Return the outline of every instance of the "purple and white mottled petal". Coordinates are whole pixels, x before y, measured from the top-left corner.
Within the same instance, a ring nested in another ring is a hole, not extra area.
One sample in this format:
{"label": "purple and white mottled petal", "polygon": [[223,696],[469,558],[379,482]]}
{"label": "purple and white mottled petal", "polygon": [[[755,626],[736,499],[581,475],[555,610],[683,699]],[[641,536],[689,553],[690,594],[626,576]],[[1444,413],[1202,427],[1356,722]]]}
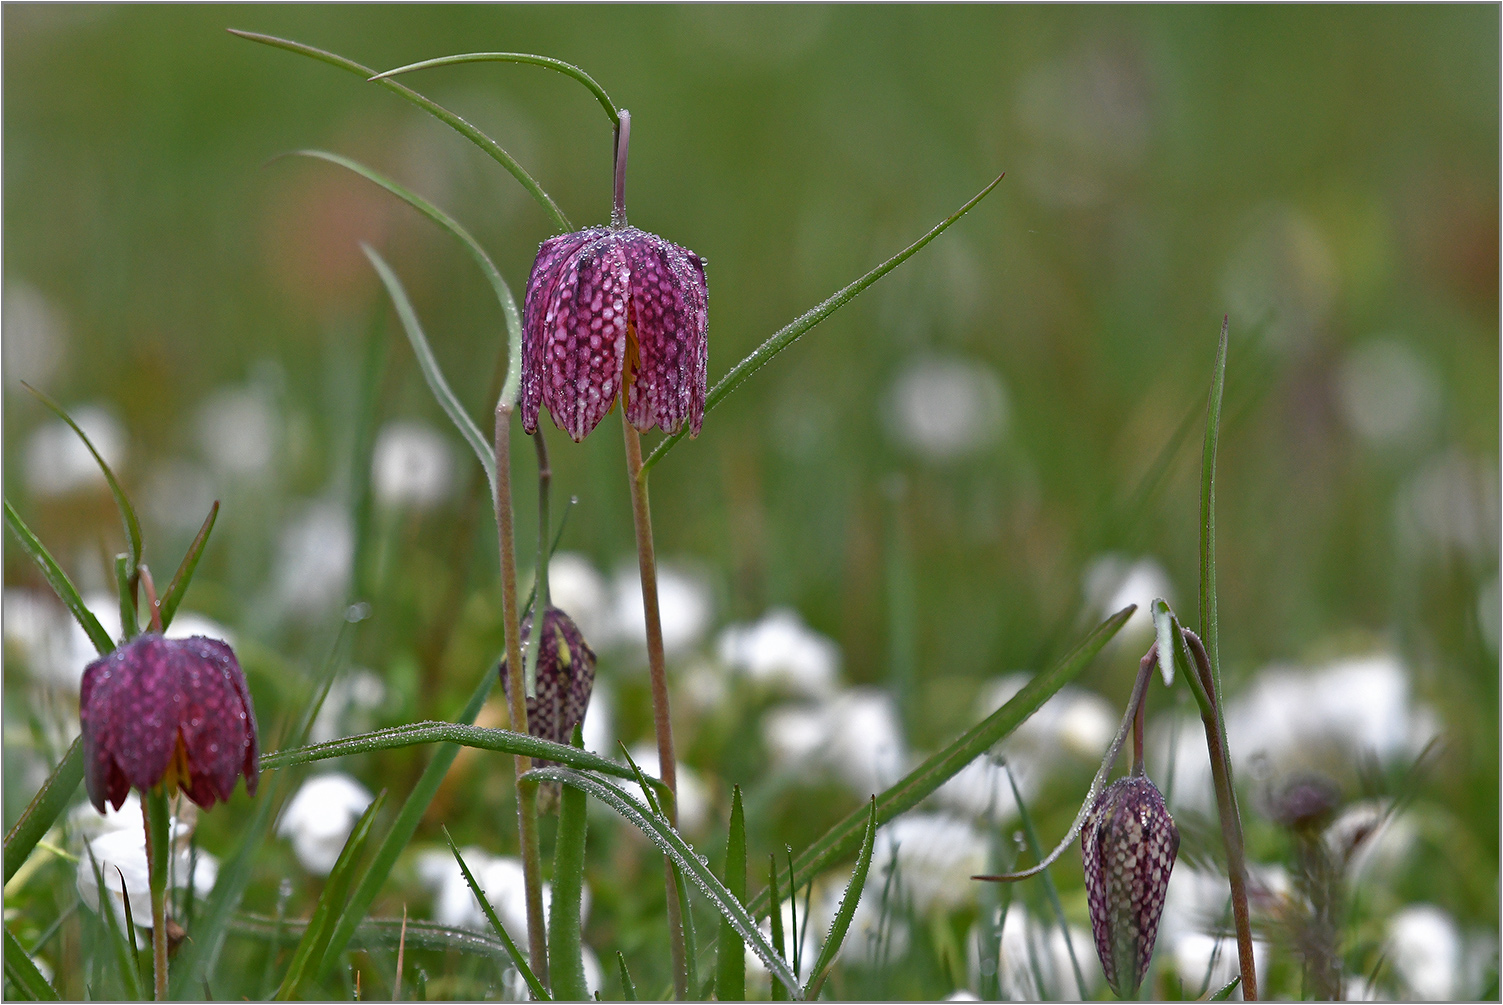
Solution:
{"label": "purple and white mottled petal", "polygon": [[536,432],[539,408],[543,400],[543,382],[545,336],[544,319],[552,301],[567,260],[585,245],[606,235],[607,228],[592,228],[584,231],[551,237],[542,242],[527,284],[524,300],[520,408],[524,430],[530,434]]}
{"label": "purple and white mottled petal", "polygon": [[632,227],[621,233],[631,271],[631,312],[638,348],[636,372],[628,378],[627,418],[642,432],[658,424],[667,434],[678,431],[687,419],[696,435],[702,421],[707,365],[707,293],[702,262],[689,250]]}
{"label": "purple and white mottled petal", "polygon": [[618,240],[606,230],[560,261],[557,283],[546,294],[542,331],[541,398],[558,427],[580,442],[610,410],[619,394],[626,345],[629,269]]}

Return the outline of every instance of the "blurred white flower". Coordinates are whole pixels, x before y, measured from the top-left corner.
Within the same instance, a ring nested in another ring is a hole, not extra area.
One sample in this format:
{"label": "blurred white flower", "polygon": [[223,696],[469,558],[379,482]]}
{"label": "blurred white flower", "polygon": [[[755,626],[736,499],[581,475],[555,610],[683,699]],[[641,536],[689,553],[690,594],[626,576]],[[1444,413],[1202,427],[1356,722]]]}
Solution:
{"label": "blurred white flower", "polygon": [[197,442],[205,458],[220,474],[231,477],[252,477],[264,473],[275,459],[281,432],[280,417],[264,393],[253,387],[232,386],[217,389],[199,406],[197,417]]}
{"label": "blurred white flower", "polygon": [[344,736],[364,731],[370,727],[370,713],[379,708],[386,699],[386,687],[381,678],[368,669],[356,668],[333,682],[310,730],[309,743],[322,743]]}
{"label": "blurred white flower", "polygon": [[[525,946],[527,942],[526,896],[523,869],[520,859],[512,856],[494,856],[476,846],[460,849],[466,864],[501,922],[514,941]],[[417,870],[422,883],[435,894],[433,919],[443,925],[489,931],[490,925],[451,852],[446,848],[424,850],[417,858]],[[586,921],[589,912],[590,892],[587,884],[582,891],[581,922]],[[551,883],[544,882],[542,893],[545,918],[551,903]]]}
{"label": "blurred white flower", "polygon": [[980,1001],[981,999],[975,994],[967,989],[957,989],[943,999],[945,1001]]}
{"label": "blurred white flower", "polygon": [[725,664],[761,684],[774,686],[800,696],[819,698],[833,695],[837,682],[841,658],[839,647],[831,640],[807,627],[795,611],[789,608],[774,608],[756,623],[731,625],[721,633],[717,645],[719,657]]}
{"label": "blurred white flower", "polygon": [[1499,544],[1500,503],[1498,470],[1495,461],[1470,457],[1455,449],[1431,458],[1395,496],[1395,519],[1400,543],[1411,553],[1430,553],[1442,555],[1453,550],[1463,556],[1479,562],[1496,560]]}
{"label": "blurred white flower", "polygon": [[[1206,985],[1208,994],[1215,994],[1241,972],[1237,942],[1234,934],[1217,935],[1204,930],[1180,933],[1168,944],[1161,934],[1159,941],[1173,960],[1176,972],[1185,985],[1188,994],[1194,994],[1202,984]],[[1255,940],[1253,944],[1254,967],[1259,977],[1267,972],[1268,942]]]}
{"label": "blurred white flower", "polygon": [[1172,603],[1173,590],[1166,571],[1156,560],[1147,557],[1134,560],[1120,553],[1106,553],[1092,559],[1087,565],[1083,578],[1083,588],[1088,603],[1098,619],[1104,619],[1131,604],[1138,606],[1123,628],[1121,634],[1142,637],[1153,634],[1151,603],[1160,597]]}
{"label": "blurred white flower", "polygon": [[549,584],[551,604],[569,614],[592,649],[613,645],[615,628],[608,586],[604,578],[587,557],[573,552],[558,552],[549,561]]}
{"label": "blurred white flower", "polygon": [[1011,1000],[1036,1000],[1041,996],[1036,977],[1043,980],[1043,1000],[1080,1000],[1081,992],[1069,954],[1072,944],[1085,982],[1085,998],[1092,999],[1103,980],[1101,970],[1095,959],[1094,942],[1090,933],[1073,925],[1069,927],[1069,941],[1053,919],[1035,919],[1018,899],[1014,897],[1004,918],[997,970],[1004,998]]}
{"label": "blurred white flower", "polygon": [[[93,864],[97,862],[111,904],[121,925],[125,924],[125,904],[128,897],[133,922],[139,927],[149,928],[151,923],[149,872],[140,806],[138,801],[134,808],[135,826],[127,825],[124,812],[116,816],[116,823],[85,842],[77,869],[76,885],[81,899],[92,911],[99,912],[100,890]],[[174,821],[170,829],[175,839],[169,857],[169,879],[174,889],[191,890],[194,896],[206,897],[217,879],[218,863],[214,856],[200,849],[195,854],[186,845],[187,827]],[[130,808],[128,801],[121,810]]]}
{"label": "blurred white flower", "polygon": [[[659,563],[657,574],[658,597],[662,635],[666,655],[671,658],[681,655],[697,645],[708,628],[713,614],[713,599],[707,583],[700,577],[672,565]],[[645,647],[646,635],[639,571],[632,567],[619,570],[614,582],[614,602],[615,640]]]}
{"label": "blurred white flower", "polygon": [[1389,919],[1387,948],[1392,967],[1407,993],[1421,1000],[1449,1000],[1470,995],[1471,989],[1458,987],[1463,953],[1461,934],[1455,920],[1446,912],[1433,904],[1412,904],[1400,910]]}
{"label": "blurred white flower", "polygon": [[1438,416],[1442,400],[1441,384],[1433,369],[1406,342],[1393,338],[1377,338],[1362,343],[1348,352],[1337,373],[1337,397],[1347,424],[1361,437],[1377,448],[1415,443],[1427,434]]}
{"label": "blurred white flower", "polygon": [[[686,833],[701,834],[709,821],[711,811],[710,796],[707,786],[694,770],[680,762],[676,767],[678,829]],[[644,742],[630,747],[630,756],[646,776],[661,777],[659,756],[655,747]],[[645,797],[636,782],[622,783],[627,791],[645,802]]]}
{"label": "blurred white flower", "polygon": [[213,478],[203,467],[187,461],[172,460],[155,465],[147,477],[142,490],[143,511],[163,529],[181,532],[196,532],[203,523],[216,496]]}
{"label": "blurred white flower", "polygon": [[894,886],[899,899],[910,902],[915,913],[922,915],[934,910],[949,911],[974,901],[977,886],[970,876],[987,872],[987,843],[985,837],[967,820],[947,814],[907,813],[881,827],[877,833],[871,876],[884,876],[895,863],[897,870]]}
{"label": "blurred white flower", "polygon": [[68,337],[67,322],[56,307],[35,287],[22,281],[13,281],[6,284],[3,301],[3,341],[3,367],[7,382],[16,389],[23,380],[44,390],[66,360]]}
{"label": "blurred white flower", "polygon": [[614,739],[613,722],[614,696],[609,682],[597,675],[593,685],[590,700],[582,726],[582,738],[584,749],[613,758],[617,752]]}
{"label": "blurred white flower", "polygon": [[1356,887],[1375,875],[1391,880],[1416,847],[1420,837],[1418,825],[1410,812],[1397,811],[1385,800],[1364,800],[1347,806],[1326,829],[1323,837],[1330,852],[1338,863],[1347,863],[1348,884]]}
{"label": "blurred white flower", "polygon": [[852,688],[814,705],[781,706],[768,711],[762,722],[763,739],[775,763],[783,769],[826,772],[841,780],[862,797],[881,791],[901,778],[907,758],[900,722],[890,694],[876,688]]}
{"label": "blurred white flower", "polygon": [[373,450],[371,479],[373,492],[378,503],[393,508],[409,507],[417,509],[427,509],[445,501],[453,490],[455,464],[449,442],[439,431],[424,423],[412,421],[392,421],[383,426],[378,433]]}
{"label": "blurred white flower", "polygon": [[299,862],[312,875],[327,876],[335,864],[353,827],[372,801],[370,792],[349,775],[336,772],[313,775],[303,784],[284,810],[277,829],[279,834],[290,839]]}
{"label": "blurred white flower", "polygon": [[343,602],[354,554],[354,530],[344,507],[332,502],[318,502],[310,505],[283,527],[278,544],[277,566],[275,578],[276,594],[282,608],[296,617],[314,618]]}
{"label": "blurred white flower", "polygon": [[[999,826],[1019,816],[1016,800],[1004,766],[1000,761],[987,757],[980,757],[973,760],[943,784],[934,794],[933,799],[939,805],[993,825]],[[1036,794],[1036,786],[1025,787],[1025,781],[1013,776],[1026,802]]]}
{"label": "blurred white flower", "polygon": [[923,358],[910,361],[896,378],[883,403],[883,413],[889,433],[898,444],[924,459],[939,461],[952,460],[977,453],[995,443],[1005,431],[1009,416],[1008,396],[999,377],[988,367],[976,361],[944,358]]}
{"label": "blurred white flower", "polygon": [[[30,434],[25,450],[25,477],[28,489],[38,496],[46,497],[66,495],[82,489],[106,490],[107,484],[97,462],[80,437],[62,419],[41,425]],[[112,470],[119,476],[125,461],[127,437],[124,429],[110,413],[100,406],[87,405],[67,410]]]}

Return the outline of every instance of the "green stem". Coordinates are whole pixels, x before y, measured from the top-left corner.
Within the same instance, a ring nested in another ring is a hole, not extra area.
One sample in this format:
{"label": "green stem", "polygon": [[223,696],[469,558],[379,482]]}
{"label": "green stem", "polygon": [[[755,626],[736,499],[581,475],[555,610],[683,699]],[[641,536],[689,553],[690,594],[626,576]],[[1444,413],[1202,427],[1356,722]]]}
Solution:
{"label": "green stem", "polygon": [[168,966],[165,897],[168,874],[169,846],[169,813],[167,796],[162,786],[158,785],[143,792],[142,806],[147,845],[152,924],[153,969],[156,1001],[166,1000],[168,991]]}
{"label": "green stem", "polygon": [[[497,484],[495,512],[499,541],[510,715],[513,731],[528,733],[527,711],[524,687],[517,593],[514,527],[511,499],[509,433],[513,405],[504,395],[496,410],[494,449]],[[532,767],[531,757],[516,755],[513,760],[515,788],[517,793],[519,837],[522,852],[528,923],[529,958],[533,971],[541,982],[547,984],[547,961],[541,890],[541,860],[536,807],[536,784],[522,779]]]}
{"label": "green stem", "polygon": [[551,603],[548,576],[550,521],[551,466],[541,425],[532,437],[536,448],[538,475],[538,537],[534,592],[532,628],[525,658],[524,681],[527,698],[536,698],[536,670],[541,647],[544,620]]}
{"label": "green stem", "polygon": [[[676,758],[673,741],[657,585],[656,568],[649,502],[639,434],[626,417],[624,405],[622,415],[642,592],[655,731],[659,758],[659,775],[670,791],[664,806],[670,824],[677,827],[676,790]],[[671,863],[665,859],[669,930],[676,998],[683,1000],[688,993],[686,951],[676,881]]]}

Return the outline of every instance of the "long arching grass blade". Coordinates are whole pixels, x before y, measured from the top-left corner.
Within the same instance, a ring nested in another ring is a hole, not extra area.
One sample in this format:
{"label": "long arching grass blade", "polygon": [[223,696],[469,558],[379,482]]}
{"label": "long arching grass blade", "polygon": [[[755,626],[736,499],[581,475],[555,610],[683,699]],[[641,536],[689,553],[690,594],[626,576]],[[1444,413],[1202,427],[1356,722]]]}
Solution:
{"label": "long arching grass blade", "polygon": [[6,522],[19,540],[23,549],[39,567],[53,590],[64,603],[84,630],[100,655],[106,655],[115,648],[115,643],[105,631],[95,616],[86,606],[69,578],[7,500],[4,504]]}
{"label": "long arching grass blade", "polygon": [[113,472],[85,433],[65,410],[49,396],[22,380],[24,387],[71,428],[85,445],[100,468],[112,493],[123,523],[129,548],[129,566],[131,578],[134,579],[136,566],[140,563],[142,552],[142,533],[136,514]]}
{"label": "long arching grass blade", "polygon": [[7,883],[67,806],[82,779],[83,771],[82,739],[77,737],[6,836],[4,846],[4,878]]}
{"label": "long arching grass blade", "polygon": [[294,155],[321,159],[343,167],[365,178],[406,202],[459,241],[484,274],[498,300],[507,329],[509,351],[508,368],[501,396],[503,401],[516,402],[520,382],[521,332],[521,318],[513,293],[495,265],[478,241],[454,219],[415,193],[360,163],[333,153],[317,150],[299,150]]}
{"label": "long arching grass blade", "polygon": [[164,630],[169,626],[191,581],[217,517],[220,503],[215,499],[204,522],[188,549],[161,600],[161,621]]}
{"label": "long arching grass blade", "polygon": [[[717,946],[717,962],[715,984],[716,998],[721,1001],[745,1001],[745,961],[744,944],[728,920],[722,917]],[[733,788],[733,799],[730,817],[725,870],[725,884],[728,890],[739,901],[746,902],[746,844],[745,821],[740,786]]]}
{"label": "long arching grass blade", "polygon": [[513,964],[522,976],[536,1000],[547,1001],[552,999],[528,965],[524,955],[518,948],[495,912],[483,890],[474,878],[448,831],[444,828],[444,835],[465,879],[488,921],[505,946]]}
{"label": "long arching grass blade", "polygon": [[40,972],[19,942],[6,926],[5,931],[4,958],[6,975],[17,989],[30,1000],[55,1001],[60,999],[58,993]]}
{"label": "long arching grass blade", "polygon": [[[587,1000],[589,996],[585,980],[582,951],[581,911],[587,830],[586,795],[578,789],[564,788],[560,794],[560,800],[547,943],[550,979],[554,993],[562,1000]],[[573,747],[582,748],[581,728],[575,726]]]}
{"label": "long arching grass blade", "polygon": [[[1222,694],[1216,595],[1215,542],[1215,483],[1216,461],[1228,348],[1228,319],[1224,317],[1215,360],[1207,409],[1207,421],[1203,448],[1200,511],[1200,570],[1199,609],[1202,641],[1207,651],[1217,692]],[[1224,718],[1218,705],[1218,726],[1224,734]]]}
{"label": "long arching grass blade", "polygon": [[[491,933],[452,927],[409,917],[406,926],[406,944],[409,949],[446,951],[451,950],[489,956],[509,965],[510,957],[501,941]],[[229,931],[237,935],[276,945],[295,945],[307,930],[308,922],[250,913],[238,913],[230,920]],[[401,918],[371,918],[361,922],[347,947],[351,950],[395,950],[402,939]]]}
{"label": "long arching grass blade", "polygon": [[386,287],[431,391],[479,459],[487,477],[493,500],[497,491],[495,463],[490,445],[451,390],[423,333],[415,312],[399,279],[376,251],[363,243],[362,248]]}
{"label": "long arching grass blade", "polygon": [[542,781],[554,781],[580,788],[604,802],[637,828],[673,861],[683,876],[694,883],[760,958],[777,980],[783,984],[794,998],[802,998],[799,983],[786,962],[761,933],[752,917],[667,821],[613,782],[598,776],[562,767],[548,767],[534,770],[527,776]]}
{"label": "long arching grass blade", "polygon": [[862,893],[873,856],[877,825],[876,802],[874,797],[871,803],[866,831],[852,876],[847,886],[821,951],[810,971],[810,979],[805,991],[805,998],[812,1001],[816,998],[847,934]]}
{"label": "long arching grass blade", "polygon": [[[513,175],[550,217],[561,233],[576,230],[553,200],[521,165],[496,142],[461,117],[413,90],[395,81],[383,78],[373,81],[411,102],[463,135]],[[312,46],[268,35],[228,28],[233,35],[312,58],[368,79],[375,77],[375,71],[354,61]]]}
{"label": "long arching grass blade", "polygon": [[604,109],[613,126],[620,124],[617,107],[601,86],[587,73],[575,65],[554,58],[534,54],[507,52],[476,52],[440,57],[413,63],[379,73],[369,79],[376,81],[384,80],[405,73],[441,66],[477,62],[509,62],[535,65],[552,69],[576,80],[590,90]]}
{"label": "long arching grass blade", "polygon": [[[753,373],[807,332],[916,253],[968,212],[997,186],[1006,173],[1000,175],[960,208],[915,242],[831,296],[775,333],[721,378],[706,395],[705,412],[713,408]],[[643,462],[643,472],[649,469],[687,434],[686,428],[664,438]]]}

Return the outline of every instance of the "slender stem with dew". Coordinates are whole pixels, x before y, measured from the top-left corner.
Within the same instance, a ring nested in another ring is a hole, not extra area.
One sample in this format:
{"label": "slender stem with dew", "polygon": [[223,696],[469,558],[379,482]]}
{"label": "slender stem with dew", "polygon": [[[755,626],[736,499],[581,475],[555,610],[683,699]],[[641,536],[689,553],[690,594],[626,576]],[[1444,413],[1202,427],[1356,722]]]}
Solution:
{"label": "slender stem with dew", "polygon": [[536,698],[536,674],[543,631],[543,620],[551,603],[549,588],[548,565],[551,532],[550,521],[551,467],[542,426],[532,436],[536,451],[538,475],[538,536],[532,620],[533,627],[525,656],[524,681],[527,698]]}
{"label": "slender stem with dew", "polygon": [[[504,392],[496,410],[494,449],[497,484],[495,512],[499,541],[510,716],[513,730],[524,733],[528,731],[517,595],[514,526],[511,500],[509,436],[514,397]],[[536,784],[521,779],[532,767],[531,757],[516,755],[513,762],[518,804],[518,820],[526,893],[530,964],[540,981],[547,981],[546,946],[541,893],[541,860],[536,811]]]}
{"label": "slender stem with dew", "polygon": [[149,630],[158,633],[163,632],[161,604],[150,572],[146,565],[142,563],[137,565],[136,571],[140,582],[145,592],[149,611]]}
{"label": "slender stem with dew", "polygon": [[613,229],[626,228],[627,222],[625,203],[625,180],[630,134],[630,113],[622,108],[618,113],[616,128],[613,203],[611,225]]}
{"label": "slender stem with dew", "polygon": [[168,993],[168,942],[165,900],[169,852],[169,813],[167,797],[162,786],[158,785],[144,791],[142,802],[143,820],[146,838],[152,920],[152,936],[154,991],[156,1001],[166,1000]]}

